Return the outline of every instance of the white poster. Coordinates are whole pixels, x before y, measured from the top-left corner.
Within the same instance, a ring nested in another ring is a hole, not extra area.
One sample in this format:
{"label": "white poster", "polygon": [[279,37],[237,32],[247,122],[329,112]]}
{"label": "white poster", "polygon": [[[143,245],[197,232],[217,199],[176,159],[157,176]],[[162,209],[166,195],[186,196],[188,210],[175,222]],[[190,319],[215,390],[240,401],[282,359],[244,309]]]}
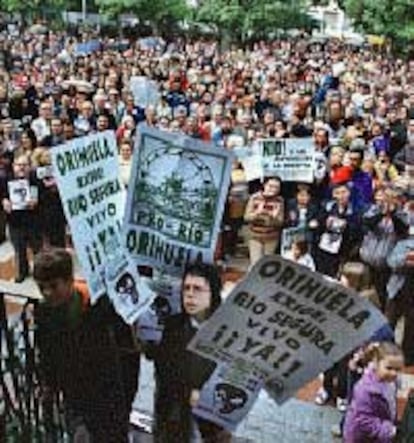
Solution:
{"label": "white poster", "polygon": [[252,372],[249,366],[244,361],[236,362],[229,366],[225,365],[218,365],[210,377],[202,387],[199,400],[196,406],[192,410],[195,415],[225,428],[230,431],[234,431],[239,423],[243,420],[253,405],[263,385],[263,381]]}
{"label": "white poster", "polygon": [[146,284],[150,287],[154,294],[156,294],[151,304],[144,311],[136,324],[136,332],[139,339],[143,342],[151,342],[160,343],[166,318],[181,312],[181,278],[175,278],[169,275],[160,273],[155,270],[153,279],[145,279]]}
{"label": "white poster", "polygon": [[31,188],[28,179],[15,179],[17,180],[8,181],[8,186],[9,196],[11,204],[12,210],[24,210],[28,209],[29,203],[32,197],[31,194]]}
{"label": "white poster", "polygon": [[[92,304],[105,293],[114,301],[115,308],[122,306],[118,313],[129,323],[151,302],[150,292],[142,288],[137,271],[127,257],[127,253],[122,249],[120,233],[125,204],[125,191],[119,180],[119,171],[116,139],[112,130],[74,139],[66,144],[52,148],[52,159],[55,176],[64,209],[70,228],[75,248],[90,290]],[[134,297],[119,296],[116,300],[116,295],[127,288],[117,289],[116,284],[121,276],[126,273],[128,269],[134,280],[135,286],[139,293],[139,301]],[[115,262],[111,264],[111,256]],[[128,301],[128,309],[124,301]]]}
{"label": "white poster", "polygon": [[285,228],[284,227],[282,231],[281,246],[281,250],[280,254],[283,258],[287,258],[287,256],[292,247],[294,239],[299,235],[305,236],[305,228],[302,226],[296,226],[298,227]]}
{"label": "white poster", "polygon": [[144,76],[132,76],[130,79],[129,89],[134,97],[135,105],[144,108],[148,107],[150,105],[155,106],[159,103],[160,95],[158,87],[155,81],[151,80]]}
{"label": "white poster", "polygon": [[257,179],[263,180],[263,170],[262,157],[258,155],[250,155],[240,159],[245,173],[246,181],[250,182]]}
{"label": "white poster", "polygon": [[137,320],[150,306],[154,298],[154,294],[139,275],[137,268],[127,254],[123,247],[118,246],[110,249],[107,257],[107,261],[105,269],[105,282],[108,296],[112,303],[116,311],[124,320],[128,324],[134,324]]}
{"label": "white poster", "polygon": [[135,149],[124,222],[125,236],[125,243],[131,256],[135,259],[137,264],[148,264],[167,271],[172,274],[181,274],[188,262],[200,259],[206,262],[211,261],[213,256],[229,186],[232,157],[229,152],[184,136],[180,136],[144,127]]}
{"label": "white poster", "polygon": [[257,145],[258,151],[262,157],[264,176],[279,176],[283,181],[312,183],[314,179],[314,146],[312,138],[289,138],[287,139],[265,139],[259,140]]}
{"label": "white poster", "polygon": [[231,365],[235,362],[243,361],[264,380],[271,395],[279,403],[286,401],[301,387],[367,340],[387,322],[384,316],[367,300],[336,282],[328,280],[321,275],[277,256],[264,256],[253,268],[243,281],[234,289],[225,302],[199,330],[189,345],[190,350],[219,363]]}

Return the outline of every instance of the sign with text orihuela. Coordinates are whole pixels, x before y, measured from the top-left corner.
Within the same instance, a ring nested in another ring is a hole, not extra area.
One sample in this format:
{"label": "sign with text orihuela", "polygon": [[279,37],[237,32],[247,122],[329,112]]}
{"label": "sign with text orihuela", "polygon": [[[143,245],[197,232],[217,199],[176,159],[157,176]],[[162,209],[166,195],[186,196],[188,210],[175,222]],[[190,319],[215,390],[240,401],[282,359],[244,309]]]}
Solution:
{"label": "sign with text orihuela", "polygon": [[284,181],[313,183],[314,177],[315,162],[314,157],[314,146],[312,138],[291,138],[287,139],[262,139],[258,141],[256,149],[259,154],[262,158],[262,163],[264,176],[278,176]]}
{"label": "sign with text orihuela", "polygon": [[327,369],[372,336],[386,321],[382,314],[368,301],[336,282],[277,256],[266,256],[261,259],[241,283],[234,289],[225,302],[200,329],[189,345],[190,350],[219,363],[231,364],[236,361],[247,361],[252,370],[262,378],[268,391],[278,403],[284,402],[305,384]]}
{"label": "sign with text orihuela", "polygon": [[87,281],[93,303],[102,295],[107,293],[119,314],[129,323],[133,322],[152,300],[152,294],[142,284],[137,271],[121,244],[121,229],[125,203],[125,192],[119,180],[119,170],[117,158],[117,144],[113,131],[105,131],[72,140],[66,144],[52,148],[52,158],[57,184],[67,220],[71,229],[72,239],[85,277]]}
{"label": "sign with text orihuela", "polygon": [[138,264],[148,264],[166,270],[172,274],[180,274],[188,261],[201,258],[205,261],[212,260],[230,179],[231,162],[232,156],[226,151],[185,136],[181,136],[143,127],[135,148],[132,170],[132,175],[129,187],[124,222],[125,243],[129,252]]}

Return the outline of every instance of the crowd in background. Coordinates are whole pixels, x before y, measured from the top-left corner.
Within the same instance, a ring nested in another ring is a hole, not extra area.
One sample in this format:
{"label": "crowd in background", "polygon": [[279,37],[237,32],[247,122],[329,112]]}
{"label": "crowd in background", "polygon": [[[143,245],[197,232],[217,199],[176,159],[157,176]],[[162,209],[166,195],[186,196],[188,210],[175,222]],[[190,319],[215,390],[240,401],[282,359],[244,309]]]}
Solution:
{"label": "crowd in background", "polygon": [[[77,53],[78,44],[97,37],[87,34],[76,37],[50,32],[35,34],[25,30],[18,36],[0,35],[0,169],[2,209],[16,254],[16,281],[23,281],[29,274],[26,246],[37,252],[47,245],[64,247],[67,243],[65,219],[53,175],[43,168],[51,163],[50,148],[96,131],[114,130],[117,136],[122,183],[127,187],[136,136],[143,125],[171,132],[179,132],[229,150],[252,145],[264,138],[309,138],[315,149],[316,164],[313,183],[282,182],[278,177],[267,177],[263,183],[257,180],[248,182],[241,162],[235,159],[217,256],[224,261],[234,254],[242,232],[246,231],[251,265],[263,255],[280,251],[281,234],[285,228],[303,226],[303,235],[295,239],[288,258],[335,279],[342,272],[345,262],[362,262],[370,275],[357,290],[374,289],[377,306],[386,313],[393,328],[402,315],[406,318],[403,347],[406,364],[414,364],[414,64],[368,48],[347,45],[338,40],[316,41],[305,35],[294,39],[257,42],[250,47],[221,49],[217,42],[205,40],[164,42],[160,39],[143,42],[101,38],[98,48],[88,54]],[[8,193],[8,181],[26,177],[35,191],[25,210],[13,210]],[[160,99],[150,105],[138,102],[130,87],[130,77],[143,76],[156,81]],[[316,400],[322,404],[332,395],[326,385]],[[0,239],[7,238],[4,221]]]}

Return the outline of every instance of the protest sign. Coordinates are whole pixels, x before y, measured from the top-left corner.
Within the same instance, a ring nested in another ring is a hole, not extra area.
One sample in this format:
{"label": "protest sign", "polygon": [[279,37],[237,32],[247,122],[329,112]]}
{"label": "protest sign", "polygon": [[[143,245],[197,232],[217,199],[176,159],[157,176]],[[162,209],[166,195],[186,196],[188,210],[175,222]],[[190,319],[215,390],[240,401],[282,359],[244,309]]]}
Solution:
{"label": "protest sign", "polygon": [[268,389],[278,403],[284,402],[306,383],[328,368],[373,335],[386,321],[382,314],[368,301],[336,282],[328,279],[301,266],[277,256],[265,256],[256,264],[248,275],[233,291],[225,302],[199,330],[189,345],[190,350],[219,363],[229,364],[241,360],[249,364],[252,371],[257,371],[265,381]]}
{"label": "protest sign", "polygon": [[237,159],[237,160],[241,161],[248,157],[249,157],[252,155],[252,151],[250,146],[235,146],[232,150],[233,153]]}
{"label": "protest sign", "polygon": [[[141,285],[135,266],[128,262],[127,253],[122,249],[120,232],[125,204],[125,192],[119,180],[119,168],[117,158],[117,148],[115,136],[111,130],[72,140],[66,144],[52,148],[52,161],[56,180],[67,220],[70,227],[75,248],[91,293],[91,299],[93,303],[106,292],[114,302],[115,308],[122,306],[120,313],[128,323],[151,301],[150,294]],[[126,278],[119,283],[121,277],[127,273],[132,277],[139,294],[139,302],[133,294],[120,296],[120,292],[131,292],[130,283]],[[135,312],[131,314],[132,304]]]}
{"label": "protest sign", "polygon": [[108,253],[106,260],[105,273],[105,282],[108,296],[112,303],[116,311],[124,320],[128,324],[133,324],[149,307],[154,295],[148,286],[144,282],[140,276],[135,265],[128,256],[123,246],[115,245],[118,240],[115,237],[106,245]]}
{"label": "protest sign", "polygon": [[137,335],[142,342],[160,342],[164,328],[165,320],[172,315],[177,314],[181,312],[181,278],[176,278],[169,275],[160,273],[155,269],[153,279],[149,279],[145,282],[156,295],[150,306],[142,313],[136,325],[136,329]]}
{"label": "protest sign", "polygon": [[241,162],[245,173],[246,179],[249,182],[258,179],[263,180],[263,172],[262,157],[258,155],[253,155],[246,156],[240,160]]}
{"label": "protest sign", "polygon": [[314,146],[311,138],[290,138],[288,139],[263,139],[258,141],[257,148],[262,158],[263,172],[265,176],[279,176],[283,181],[300,182],[305,182],[312,183],[314,178]]}
{"label": "protest sign", "polygon": [[54,174],[53,168],[52,165],[48,165],[46,166],[40,166],[36,168],[36,177],[40,180],[46,179],[49,178],[53,178]]}
{"label": "protest sign", "polygon": [[287,258],[287,253],[291,250],[294,239],[299,235],[303,235],[304,237],[305,232],[305,228],[302,226],[296,226],[298,227],[284,228],[282,231],[281,246],[281,250],[280,254],[283,258]]}
{"label": "protest sign", "polygon": [[186,264],[198,258],[208,261],[212,260],[230,180],[231,161],[232,157],[230,153],[185,136],[179,136],[145,127],[141,132],[134,154],[124,224],[127,249],[137,264],[148,264],[166,270],[174,275],[181,274]]}
{"label": "protest sign", "polygon": [[239,423],[243,420],[253,405],[263,385],[263,381],[252,372],[250,366],[243,361],[236,361],[231,366],[223,365],[218,365],[210,377],[204,384],[200,392],[200,398],[196,405],[192,410],[193,414],[204,419],[223,427],[233,432]]}
{"label": "protest sign", "polygon": [[101,47],[100,41],[98,40],[89,40],[89,41],[76,44],[75,49],[75,55],[78,56],[84,55],[88,55],[96,51],[99,51]]}
{"label": "protest sign", "polygon": [[7,183],[12,210],[23,210],[28,209],[29,203],[32,198],[30,185],[29,180],[25,179],[18,179],[16,180],[12,180]]}
{"label": "protest sign", "polygon": [[160,95],[158,87],[155,81],[151,80],[146,77],[142,76],[132,76],[130,79],[129,88],[131,92],[134,97],[135,105],[145,108],[151,105],[156,106],[160,99]]}

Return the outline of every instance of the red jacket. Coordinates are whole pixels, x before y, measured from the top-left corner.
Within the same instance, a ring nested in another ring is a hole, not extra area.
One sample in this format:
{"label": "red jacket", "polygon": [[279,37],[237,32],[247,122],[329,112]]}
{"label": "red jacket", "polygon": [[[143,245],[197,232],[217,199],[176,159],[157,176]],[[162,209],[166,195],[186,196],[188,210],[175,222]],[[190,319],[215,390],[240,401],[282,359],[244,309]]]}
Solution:
{"label": "red jacket", "polygon": [[333,185],[350,181],[352,176],[352,168],[349,166],[335,166],[331,168],[330,173],[330,184]]}

